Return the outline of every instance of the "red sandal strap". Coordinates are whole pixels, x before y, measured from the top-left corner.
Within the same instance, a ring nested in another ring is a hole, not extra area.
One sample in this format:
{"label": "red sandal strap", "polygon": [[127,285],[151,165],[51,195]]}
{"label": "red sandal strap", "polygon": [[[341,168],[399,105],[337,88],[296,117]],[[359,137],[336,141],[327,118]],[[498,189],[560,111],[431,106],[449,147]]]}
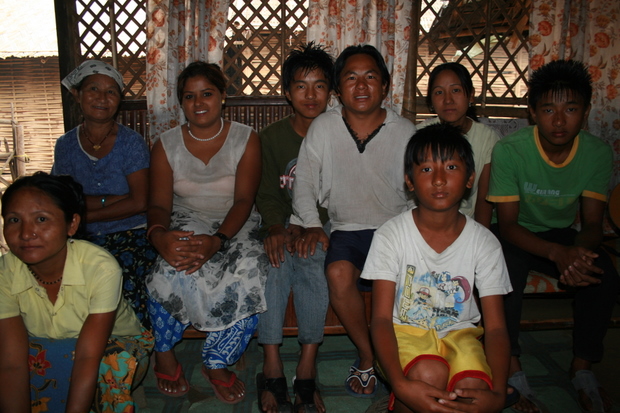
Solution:
{"label": "red sandal strap", "polygon": [[180,362],[178,365],[177,363],[177,368],[174,376],[166,375],[168,374],[158,372],[155,367],[156,367],[154,364],[153,370],[156,377],[156,378],[166,380],[173,382],[175,382],[179,379],[182,372],[182,368]]}
{"label": "red sandal strap", "polygon": [[218,385],[229,388],[233,385],[237,378],[236,374],[233,371],[227,383],[221,380],[215,379],[210,379],[210,380],[213,384]]}

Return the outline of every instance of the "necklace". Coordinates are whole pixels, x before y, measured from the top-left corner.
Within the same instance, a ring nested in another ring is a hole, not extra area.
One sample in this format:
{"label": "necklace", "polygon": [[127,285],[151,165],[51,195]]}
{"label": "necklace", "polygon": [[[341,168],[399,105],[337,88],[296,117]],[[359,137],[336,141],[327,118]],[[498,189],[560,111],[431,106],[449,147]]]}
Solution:
{"label": "necklace", "polygon": [[88,132],[85,123],[82,124],[84,131],[84,135],[87,140],[92,146],[95,151],[97,151],[101,148],[103,143],[108,137],[113,129],[115,125],[115,122],[113,122],[112,125],[105,136],[104,137],[98,144],[96,144],[92,141],[88,135]]}
{"label": "necklace", "polygon": [[204,139],[196,137],[191,131],[189,122],[187,123],[187,127],[189,135],[194,139],[203,142],[210,141],[216,138],[220,135],[223,130],[224,125],[224,121],[223,118],[220,118],[221,124],[221,126],[218,132],[213,136],[209,138]]}
{"label": "necklace", "polygon": [[35,278],[36,280],[42,284],[47,285],[52,285],[56,284],[62,280],[63,278],[62,274],[61,277],[58,279],[54,281],[50,282],[42,280],[29,266],[28,268],[30,272]]}

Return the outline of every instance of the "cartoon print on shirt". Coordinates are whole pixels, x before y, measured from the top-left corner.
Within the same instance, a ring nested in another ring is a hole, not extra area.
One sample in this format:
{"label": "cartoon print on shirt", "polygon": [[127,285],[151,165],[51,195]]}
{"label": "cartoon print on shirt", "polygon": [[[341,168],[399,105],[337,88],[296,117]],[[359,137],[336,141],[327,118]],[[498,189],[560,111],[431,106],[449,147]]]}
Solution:
{"label": "cartoon print on shirt", "polygon": [[415,266],[409,265],[407,267],[407,271],[405,275],[405,286],[403,290],[400,295],[399,318],[402,322],[406,322],[407,318],[407,313],[413,306],[414,293],[412,291],[413,278],[415,274]]}
{"label": "cartoon print on shirt", "polygon": [[288,162],[283,175],[280,176],[280,188],[287,190],[290,197],[292,198],[293,183],[295,179],[297,162],[297,157]]}
{"label": "cartoon print on shirt", "polygon": [[399,318],[401,322],[417,326],[426,329],[434,329],[440,331],[457,323],[463,307],[462,303],[466,302],[471,297],[472,289],[467,279],[460,276],[453,276],[447,271],[438,273],[433,271],[415,276],[415,266],[408,265],[404,285],[399,304]]}

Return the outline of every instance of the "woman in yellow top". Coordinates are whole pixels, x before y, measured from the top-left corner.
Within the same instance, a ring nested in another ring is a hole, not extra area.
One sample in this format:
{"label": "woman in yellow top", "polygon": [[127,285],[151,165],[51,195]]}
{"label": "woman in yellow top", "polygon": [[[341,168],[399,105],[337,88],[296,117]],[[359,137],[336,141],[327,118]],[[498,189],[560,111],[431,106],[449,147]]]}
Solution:
{"label": "woman in yellow top", "polygon": [[[84,197],[80,186],[70,176],[51,176],[44,173],[38,173],[32,176],[20,178],[6,190],[2,198],[2,215],[4,219],[4,235],[11,252],[0,258],[0,337],[0,406],[0,411],[27,412],[32,410],[76,412],[132,410],[131,387],[143,377],[146,367],[148,352],[152,347],[153,338],[140,324],[127,302],[122,299],[121,271],[114,257],[102,248],[88,242],[71,239],[79,231],[84,209]],[[70,354],[67,359],[61,353]]]}

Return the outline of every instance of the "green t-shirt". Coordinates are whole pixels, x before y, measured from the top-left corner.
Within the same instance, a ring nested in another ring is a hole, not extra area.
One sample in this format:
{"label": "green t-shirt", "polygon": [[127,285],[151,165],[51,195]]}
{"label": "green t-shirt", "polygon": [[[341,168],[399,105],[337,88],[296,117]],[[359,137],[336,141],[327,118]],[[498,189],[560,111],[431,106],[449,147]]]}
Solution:
{"label": "green t-shirt", "polygon": [[575,220],[581,195],[606,202],[612,167],[612,150],[606,143],[588,132],[582,130],[575,140],[570,154],[562,164],[556,164],[549,160],[540,144],[537,127],[531,126],[520,130],[499,141],[493,151],[489,193],[487,200],[494,202],[512,202],[519,201],[519,212],[518,223],[533,232],[540,232],[552,229],[569,227]]}
{"label": "green t-shirt", "polygon": [[[290,115],[278,121],[273,123],[262,129],[259,134],[262,148],[262,176],[256,199],[257,206],[262,217],[261,236],[266,236],[268,228],[276,224],[285,224],[293,212],[292,205],[292,197],[298,153],[303,139],[292,127]],[[326,223],[328,218],[326,209],[317,206],[322,224]]]}

